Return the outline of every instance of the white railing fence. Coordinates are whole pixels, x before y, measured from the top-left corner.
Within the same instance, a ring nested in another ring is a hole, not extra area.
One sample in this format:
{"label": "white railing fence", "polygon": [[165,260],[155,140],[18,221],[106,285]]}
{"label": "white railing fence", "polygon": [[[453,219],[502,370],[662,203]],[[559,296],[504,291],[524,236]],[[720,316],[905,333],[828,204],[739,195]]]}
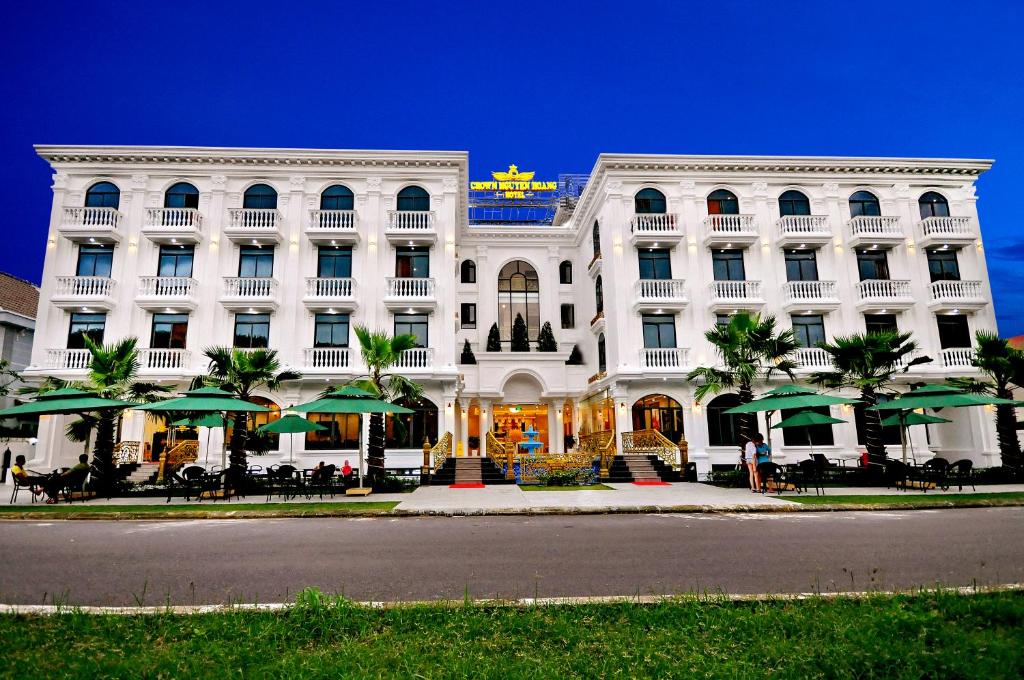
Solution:
{"label": "white railing fence", "polygon": [[387,294],[389,297],[410,298],[432,298],[435,294],[435,280],[432,278],[407,278],[387,277]]}
{"label": "white railing fence", "polygon": [[310,225],[312,229],[331,230],[346,231],[355,230],[356,224],[356,212],[353,210],[313,210],[311,213],[311,221]]}
{"label": "white railing fence", "polygon": [[686,298],[685,280],[679,279],[642,279],[636,282],[636,294],[638,298],[643,300],[652,299],[681,300]]}
{"label": "white railing fence", "polygon": [[911,299],[911,289],[909,280],[873,279],[861,281],[857,284],[860,299]]}
{"label": "white railing fence", "polygon": [[630,227],[632,232],[636,233],[659,232],[675,232],[677,229],[677,220],[675,214],[665,213],[651,213],[649,214],[637,214],[632,217],[630,221]]}
{"label": "white railing fence", "polygon": [[718,299],[731,300],[760,299],[761,295],[761,281],[743,281],[715,281],[710,284],[710,290],[713,297]]}
{"label": "white railing fence", "polygon": [[331,298],[347,298],[353,296],[355,287],[355,280],[351,278],[310,277],[306,279],[306,293],[308,297]]}
{"label": "white railing fence", "polygon": [[322,347],[320,348],[309,348],[305,349],[305,365],[307,368],[326,369],[340,369],[352,367],[352,362],[353,354],[351,348],[329,347]]}
{"label": "white railing fence", "polygon": [[115,229],[119,226],[122,215],[116,208],[106,207],[65,207],[63,223],[65,227],[90,228],[104,228]]}
{"label": "white railing fence", "polygon": [[259,277],[224,277],[224,297],[260,298],[271,297],[276,293],[278,283],[276,279]]}
{"label": "white railing fence", "polygon": [[229,227],[239,229],[266,230],[273,230],[277,228],[280,220],[280,214],[278,210],[273,208],[267,209],[242,208],[230,210],[230,214]]}
{"label": "white railing fence", "polygon": [[640,365],[644,368],[661,369],[670,368],[674,369],[686,366],[686,361],[688,354],[688,349],[684,348],[644,348],[640,350]]}
{"label": "white railing fence", "polygon": [[116,284],[115,280],[108,277],[94,276],[62,276],[56,278],[55,295],[62,296],[89,297],[108,296],[112,295]]}
{"label": "white railing fence", "polygon": [[202,215],[196,208],[147,208],[144,226],[150,228],[160,228],[190,230],[200,230],[202,223]]}
{"label": "white railing fence", "polygon": [[388,212],[388,229],[400,231],[428,231],[434,228],[434,211],[408,211],[392,210]]}
{"label": "white railing fence", "polygon": [[198,282],[194,279],[189,277],[144,276],[140,277],[139,290],[139,295],[146,297],[160,297],[187,298],[193,296]]}

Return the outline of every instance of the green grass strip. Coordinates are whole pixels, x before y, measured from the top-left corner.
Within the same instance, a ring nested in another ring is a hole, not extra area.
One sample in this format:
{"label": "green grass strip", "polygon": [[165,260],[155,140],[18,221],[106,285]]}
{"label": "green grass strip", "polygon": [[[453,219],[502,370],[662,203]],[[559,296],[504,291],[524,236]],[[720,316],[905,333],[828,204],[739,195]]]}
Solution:
{"label": "green grass strip", "polygon": [[535,485],[518,485],[524,491],[569,491],[608,490],[616,490],[612,487],[599,483],[591,485],[575,485],[557,486]]}
{"label": "green grass strip", "polygon": [[995,504],[1009,502],[1024,502],[1024,492],[1012,492],[969,494],[952,494],[939,492],[926,494],[864,495],[826,495],[822,496],[806,495],[798,496],[786,495],[783,499],[807,505],[942,505],[948,506],[971,505],[988,502]]}
{"label": "green grass strip", "polygon": [[0,615],[0,638],[7,641],[2,677],[111,677],[322,678],[326,677],[523,678],[907,678],[1024,678],[1024,595],[1016,591],[961,595],[945,592],[910,595],[735,602],[720,598],[690,598],[648,605],[629,603],[507,607],[467,604],[411,605],[377,610],[305,591],[296,607],[280,612],[231,611],[217,614],[132,616],[71,613],[49,616]]}

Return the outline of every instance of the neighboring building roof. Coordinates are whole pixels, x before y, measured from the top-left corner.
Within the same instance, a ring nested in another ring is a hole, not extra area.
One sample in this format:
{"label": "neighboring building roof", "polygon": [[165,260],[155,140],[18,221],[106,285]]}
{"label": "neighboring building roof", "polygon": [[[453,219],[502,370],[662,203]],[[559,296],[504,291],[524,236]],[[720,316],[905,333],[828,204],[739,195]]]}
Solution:
{"label": "neighboring building roof", "polygon": [[35,320],[39,301],[39,288],[30,282],[0,271],[0,310],[4,310],[30,318]]}
{"label": "neighboring building roof", "polygon": [[1013,348],[1018,349],[1024,349],[1024,335],[1019,335],[1009,338],[1007,341],[1009,345]]}

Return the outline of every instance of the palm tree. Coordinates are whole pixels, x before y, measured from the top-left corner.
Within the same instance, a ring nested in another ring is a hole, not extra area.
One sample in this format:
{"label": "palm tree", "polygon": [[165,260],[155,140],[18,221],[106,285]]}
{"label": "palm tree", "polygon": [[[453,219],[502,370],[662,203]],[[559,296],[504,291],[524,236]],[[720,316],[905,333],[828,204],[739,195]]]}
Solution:
{"label": "palm tree", "polygon": [[859,390],[864,416],[864,433],[867,452],[872,461],[883,462],[886,456],[880,412],[866,409],[877,403],[879,395],[886,390],[897,373],[907,371],[910,367],[932,361],[928,356],[906,359],[919,348],[912,339],[912,333],[902,333],[898,331],[883,331],[836,337],[832,343],[820,343],[819,347],[830,355],[833,370],[812,373],[809,378],[810,383],[830,388],[850,387]]}
{"label": "palm tree", "polygon": [[[730,317],[728,324],[719,324],[706,331],[705,337],[714,347],[722,362],[721,367],[699,367],[688,373],[687,380],[701,382],[695,391],[695,401],[700,402],[709,394],[715,394],[730,389],[737,389],[740,405],[752,402],[754,382],[759,379],[768,379],[777,372],[786,374],[792,379],[796,364],[790,359],[799,346],[792,330],[788,329],[776,333],[776,318],[772,315],[763,316],[741,312]],[[756,426],[756,414],[742,414],[740,420],[740,436],[745,441],[752,439]]]}
{"label": "palm tree", "polygon": [[[947,381],[955,386],[971,392],[988,394],[1003,399],[1013,399],[1013,387],[1024,386],[1024,351],[1011,347],[1007,341],[991,331],[979,330],[976,334],[975,356],[972,363],[988,377],[990,381],[981,381],[971,378],[954,378]],[[1022,452],[1016,429],[1015,407],[1011,405],[996,405],[996,428],[1001,458],[1004,465],[1018,466],[1022,463]]]}
{"label": "palm tree", "polygon": [[[298,372],[281,368],[276,350],[258,349],[243,351],[235,348],[215,346],[204,349],[204,354],[210,361],[207,375],[196,379],[193,386],[213,385],[232,393],[241,400],[250,401],[256,391],[262,389],[272,392],[278,390],[283,382],[300,379],[302,375]],[[248,415],[240,412],[233,415],[232,434],[229,446],[230,451],[229,458],[231,467],[247,469]]]}
{"label": "palm tree", "polygon": [[[371,331],[366,326],[357,325],[353,328],[360,344],[361,355],[368,372],[366,379],[355,381],[358,386],[377,395],[385,401],[415,401],[422,396],[422,387],[404,376],[387,371],[398,364],[402,352],[417,347],[417,337],[408,333],[391,337],[384,331]],[[369,424],[369,436],[367,450],[367,475],[371,481],[385,475],[385,434],[384,413],[371,413]]]}

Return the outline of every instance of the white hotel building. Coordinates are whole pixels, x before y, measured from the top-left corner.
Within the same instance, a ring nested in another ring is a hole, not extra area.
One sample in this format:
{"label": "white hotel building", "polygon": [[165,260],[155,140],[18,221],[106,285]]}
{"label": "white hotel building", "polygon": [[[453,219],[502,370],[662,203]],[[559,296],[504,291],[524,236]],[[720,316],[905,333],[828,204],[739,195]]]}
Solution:
{"label": "white hotel building", "polygon": [[[468,215],[469,158],[466,152],[38,146],[37,153],[53,167],[53,197],[31,375],[73,379],[85,376],[84,334],[108,341],[136,335],[142,348],[141,378],[181,388],[207,367],[202,351],[210,345],[269,346],[305,377],[263,398],[278,409],[313,399],[325,388],[362,375],[353,324],[416,334],[422,346],[406,353],[399,370],[425,385],[425,398],[405,428],[389,428],[388,466],[418,467],[423,443],[450,431],[462,455],[486,447],[488,430],[502,437],[518,425],[533,424],[548,451],[563,452],[588,433],[613,430],[620,445],[623,432],[654,427],[676,442],[684,436],[699,472],[737,461],[727,395],[695,405],[687,371],[717,361],[704,330],[737,309],[773,314],[807,346],[798,353],[801,374],[828,367],[816,341],[888,325],[911,332],[933,363],[915,367],[901,382],[932,381],[971,373],[973,331],[996,326],[976,207],[975,182],[991,161],[945,159],[600,155],[577,202],[564,205],[549,225],[471,224]],[[973,459],[978,466],[998,462],[992,415],[981,408],[945,414],[953,423],[911,429],[916,455]],[[330,430],[294,440],[299,464],[355,458],[356,422],[312,414]],[[37,456],[42,467],[67,463],[82,449],[63,438],[63,417],[42,420]],[[836,408],[833,414],[850,422],[816,434],[816,452],[853,457],[860,448],[852,411]],[[510,352],[508,344],[515,312],[523,313],[534,341],[543,322],[552,323],[558,351]],[[121,439],[138,441],[152,460],[164,444],[163,426],[136,413],[126,418]],[[807,455],[807,440],[775,434],[775,456],[791,462]],[[485,352],[488,328],[499,323],[503,352]],[[220,431],[214,430],[209,461],[219,463]],[[462,363],[467,339],[477,363]],[[200,438],[200,463],[207,457],[205,431]],[[288,456],[286,440],[271,462]]]}

